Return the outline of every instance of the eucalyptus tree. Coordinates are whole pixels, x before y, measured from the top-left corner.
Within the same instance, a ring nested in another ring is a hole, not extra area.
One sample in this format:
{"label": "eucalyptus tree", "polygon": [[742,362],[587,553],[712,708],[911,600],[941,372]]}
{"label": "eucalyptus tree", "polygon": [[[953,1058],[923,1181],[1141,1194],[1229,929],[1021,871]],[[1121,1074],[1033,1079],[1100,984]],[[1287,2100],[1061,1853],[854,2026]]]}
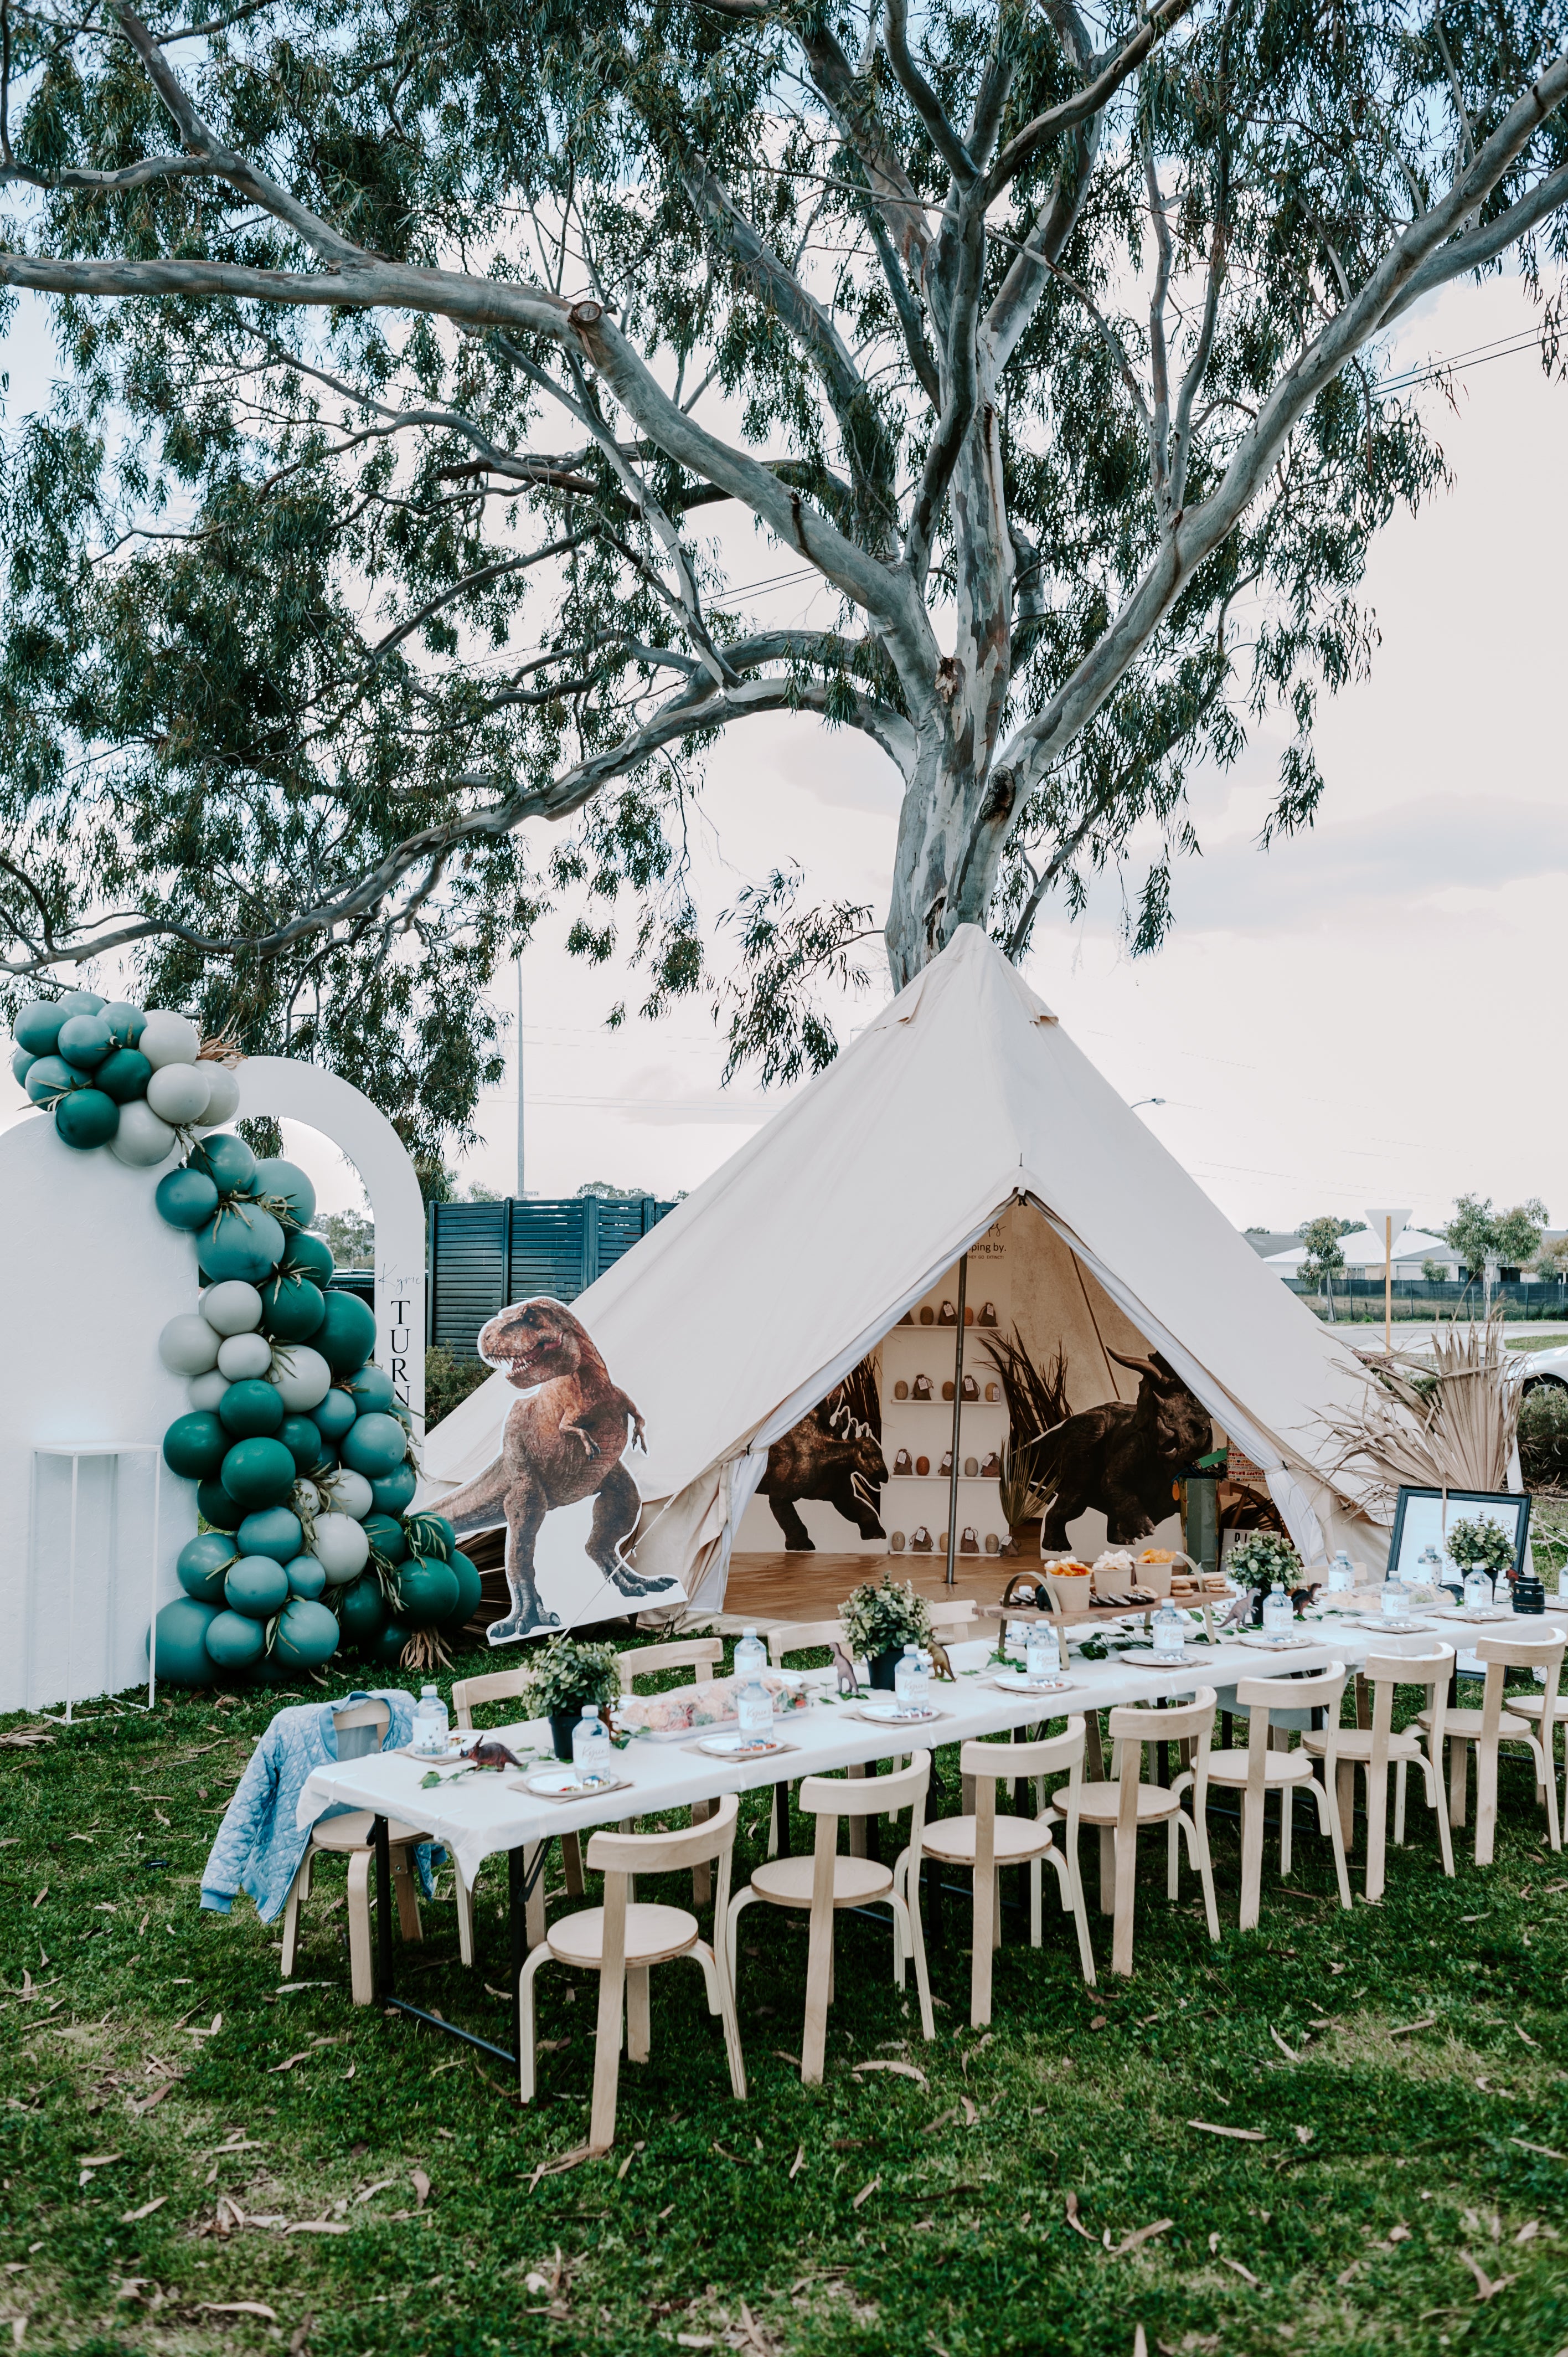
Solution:
{"label": "eucalyptus tree", "polygon": [[[461,1128],[495,1052],[479,996],[547,897],[579,893],[574,946],[603,958],[620,931],[649,971],[649,1010],[707,981],[684,846],[708,748],[760,714],[811,713],[878,746],[904,781],[884,931],[899,983],[972,920],[1019,955],[1047,898],[1078,906],[1095,870],[1130,862],[1129,931],[1149,948],[1167,926],[1193,764],[1230,760],[1271,711],[1290,734],[1267,834],[1309,823],[1323,784],[1311,750],[1316,702],[1365,668],[1376,633],[1360,590],[1371,536],[1444,477],[1418,394],[1390,377],[1390,329],[1422,299],[1462,276],[1520,266],[1539,296],[1549,350],[1568,187],[1563,0],[244,0],[188,19],[112,0],[2,0],[0,285],[52,297],[60,365],[52,401],[10,425],[0,491],[7,592],[0,679],[5,908],[16,977],[128,953],[145,980],[258,1039],[280,1033],[367,1079],[426,1140]],[[776,866],[736,894],[729,1046],[777,1074],[832,1053],[813,984],[855,961],[872,913],[805,897],[781,843]]]}

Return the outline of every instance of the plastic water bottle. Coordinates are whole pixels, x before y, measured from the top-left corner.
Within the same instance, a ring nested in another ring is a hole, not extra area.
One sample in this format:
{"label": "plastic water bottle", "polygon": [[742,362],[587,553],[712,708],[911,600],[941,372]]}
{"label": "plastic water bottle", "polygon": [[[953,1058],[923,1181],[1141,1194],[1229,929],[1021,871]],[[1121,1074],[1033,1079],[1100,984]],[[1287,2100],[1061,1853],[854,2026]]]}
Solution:
{"label": "plastic water bottle", "polygon": [[1341,1548],[1335,1555],[1328,1567],[1327,1586],[1330,1592],[1353,1591],[1355,1585],[1355,1571],[1347,1552]]}
{"label": "plastic water bottle", "polygon": [[919,1680],[918,1650],[914,1643],[907,1643],[895,1668],[895,1695],[897,1706],[901,1714],[911,1713],[917,1706],[916,1695]]}
{"label": "plastic water bottle", "polygon": [[933,1664],[931,1656],[923,1647],[917,1650],[917,1666],[915,1674],[911,1680],[912,1698],[915,1706],[923,1713],[929,1711]]}
{"label": "plastic water bottle", "polygon": [[585,1706],[578,1722],[573,1732],[573,1760],[577,1781],[581,1785],[595,1786],[611,1780],[611,1747],[608,1731],[596,1706]]}
{"label": "plastic water bottle", "polygon": [[1290,1598],[1277,1579],[1264,1600],[1262,1609],[1262,1630],[1265,1636],[1278,1641],[1291,1634],[1294,1620],[1294,1611]]}
{"label": "plastic water bottle", "polygon": [[1381,1614],[1385,1620],[1400,1620],[1406,1616],[1409,1600],[1407,1588],[1396,1570],[1391,1570],[1382,1587],[1380,1598]]}
{"label": "plastic water bottle", "polygon": [[1026,1641],[1025,1674],[1030,1684],[1047,1684],[1060,1675],[1059,1649],[1056,1629],[1047,1622],[1036,1621],[1028,1627]]}
{"label": "plastic water bottle", "polygon": [[1185,1622],[1168,1598],[1162,1601],[1152,1619],[1153,1658],[1155,1663],[1175,1665],[1185,1661]]}
{"label": "plastic water bottle", "polygon": [[1484,1570],[1473,1567],[1466,1576],[1464,1583],[1464,1605],[1466,1609],[1489,1610],[1493,1605],[1495,1593],[1492,1579]]}
{"label": "plastic water bottle", "polygon": [[449,1717],[446,1706],[433,1683],[422,1686],[420,1698],[413,1714],[411,1748],[415,1756],[425,1758],[445,1758],[446,1754]]}
{"label": "plastic water bottle", "polygon": [[[763,1681],[759,1666],[753,1666],[737,1691],[736,1706],[740,1732],[744,1738],[771,1742],[773,1730],[773,1712],[772,1698]],[[759,1653],[763,1651],[758,1643],[757,1650]]]}
{"label": "plastic water bottle", "polygon": [[1006,1626],[1004,1646],[1004,1651],[1009,1659],[1021,1664],[1026,1661],[1026,1624],[1011,1620]]}
{"label": "plastic water bottle", "polygon": [[757,1636],[755,1627],[747,1627],[735,1648],[733,1674],[741,1689],[754,1677],[759,1678],[768,1666],[768,1650]]}

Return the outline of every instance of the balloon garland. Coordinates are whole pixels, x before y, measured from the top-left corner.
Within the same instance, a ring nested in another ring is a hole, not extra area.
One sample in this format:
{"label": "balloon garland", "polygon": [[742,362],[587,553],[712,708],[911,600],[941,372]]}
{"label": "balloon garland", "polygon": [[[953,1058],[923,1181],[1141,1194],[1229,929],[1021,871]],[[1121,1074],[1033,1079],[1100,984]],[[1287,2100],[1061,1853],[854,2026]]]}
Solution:
{"label": "balloon garland", "polygon": [[372,1362],[375,1318],[355,1294],[330,1290],[332,1252],[309,1228],[317,1205],[308,1175],[282,1157],[258,1159],[240,1136],[211,1127],[235,1114],[241,1092],[221,1047],[214,1053],[188,1017],[80,992],[23,1008],[14,1027],[13,1072],[69,1147],[86,1152],[104,1146],[131,1168],[155,1168],[181,1149],[185,1158],[158,1180],[153,1200],[166,1223],[192,1236],[204,1288],[198,1311],[171,1318],[158,1339],[163,1365],[187,1380],[189,1405],[164,1435],[163,1459],[176,1476],[194,1482],[201,1528],[177,1562],[182,1596],[160,1609],[148,1638],[159,1679],[200,1687],[231,1672],[275,1682],[286,1672],[317,1669],[349,1643],[383,1664],[428,1669],[446,1660],[443,1637],[456,1638],[479,1604],[480,1577],[442,1516],[408,1513],[417,1485],[411,1423],[388,1375]]}

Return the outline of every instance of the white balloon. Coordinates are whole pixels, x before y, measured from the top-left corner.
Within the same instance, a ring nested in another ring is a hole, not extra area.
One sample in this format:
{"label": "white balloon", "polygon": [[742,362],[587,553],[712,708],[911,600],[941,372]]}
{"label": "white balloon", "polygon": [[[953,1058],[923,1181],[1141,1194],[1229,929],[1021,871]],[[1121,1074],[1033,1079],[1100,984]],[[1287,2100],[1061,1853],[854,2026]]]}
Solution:
{"label": "white balloon", "polygon": [[360,1522],[340,1514],[327,1514],[317,1521],[311,1547],[329,1586],[346,1586],[364,1569],[370,1555],[370,1541]]}
{"label": "white balloon", "polygon": [[156,1070],[175,1063],[194,1064],[200,1044],[200,1033],[196,1024],[178,1014],[165,1010],[149,1010],[145,1028],[136,1044],[139,1050]]}
{"label": "white balloon", "polygon": [[373,1501],[371,1485],[366,1478],[347,1468],[339,1468],[329,1476],[327,1483],[329,1511],[360,1521],[371,1512]]}
{"label": "white balloon", "polygon": [[198,1411],[215,1412],[229,1385],[228,1377],[215,1370],[194,1377],[187,1387],[191,1408]]}
{"label": "white balloon", "polygon": [[209,1286],[200,1297],[200,1316],[220,1336],[226,1337],[253,1331],[260,1324],[263,1312],[262,1296],[255,1286],[241,1280],[224,1280]]}
{"label": "white balloon", "polygon": [[323,1355],[304,1344],[285,1344],[270,1375],[279,1391],[287,1413],[306,1413],[326,1399],[332,1382],[331,1371]]}
{"label": "white balloon", "polygon": [[154,1071],[146,1088],[146,1102],[156,1114],[168,1124],[188,1126],[207,1115],[210,1091],[204,1071],[195,1063],[169,1062]]}
{"label": "white balloon", "polygon": [[218,1366],[223,1376],[231,1382],[265,1377],[271,1369],[273,1349],[267,1339],[260,1333],[248,1331],[227,1336],[221,1343],[218,1354]]}
{"label": "white balloon", "polygon": [[313,1518],[327,1512],[327,1501],[319,1490],[311,1482],[302,1480],[295,1485],[295,1509],[303,1514]]}
{"label": "white balloon", "polygon": [[177,1144],[175,1130],[147,1103],[135,1100],[122,1106],[116,1134],[110,1142],[110,1150],[115,1157],[129,1168],[151,1168],[166,1159]]}
{"label": "white balloon", "polygon": [[158,1350],[161,1361],[172,1372],[190,1376],[205,1374],[217,1365],[219,1337],[201,1317],[186,1313],[169,1320],[159,1334]]}
{"label": "white balloon", "polygon": [[228,1068],[211,1060],[204,1060],[197,1068],[208,1081],[209,1094],[202,1120],[208,1125],[223,1124],[232,1118],[240,1103],[240,1086],[237,1075]]}

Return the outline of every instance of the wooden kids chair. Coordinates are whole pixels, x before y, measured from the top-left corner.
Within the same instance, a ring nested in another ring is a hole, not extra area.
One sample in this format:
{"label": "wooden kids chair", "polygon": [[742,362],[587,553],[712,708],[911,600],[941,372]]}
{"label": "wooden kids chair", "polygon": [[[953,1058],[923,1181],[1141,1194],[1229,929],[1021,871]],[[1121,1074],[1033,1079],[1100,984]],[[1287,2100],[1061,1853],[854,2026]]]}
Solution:
{"label": "wooden kids chair", "polygon": [[[1112,1972],[1129,1975],[1133,1967],[1136,1847],[1141,1828],[1164,1824],[1167,1829],[1167,1897],[1177,1897],[1179,1862],[1178,1835],[1187,1842],[1189,1862],[1199,1873],[1210,1940],[1219,1936],[1206,1824],[1209,1747],[1216,1697],[1213,1688],[1199,1686],[1191,1703],[1157,1710],[1144,1706],[1118,1706],[1108,1713],[1112,1749],[1112,1781],[1084,1782],[1078,1787],[1078,1821],[1112,1830],[1114,1888],[1112,1907],[1108,1908],[1102,1850],[1101,1910],[1113,1912]],[[1193,1765],[1178,1773],[1168,1786],[1143,1782],[1144,1755],[1149,1745],[1191,1743]],[[1060,1791],[1052,1801],[1053,1811],[1066,1822],[1072,1803]],[[1194,1813],[1189,1817],[1181,1807],[1182,1792],[1191,1790]]]}
{"label": "wooden kids chair", "polygon": [[[291,1887],[285,1909],[281,1970],[283,1979],[295,1977],[300,1908],[310,1897],[312,1858],[322,1852],[348,1856],[347,1909],[350,1959],[351,2001],[357,2006],[371,2005],[373,1996],[369,1889],[373,1849],[371,1811],[349,1811],[317,1820],[312,1827],[309,1843]],[[421,1942],[422,1932],[413,1856],[416,1846],[433,1840],[431,1834],[389,1820],[389,1847],[400,1930],[405,1941]],[[392,1718],[388,1704],[374,1699],[333,1712],[338,1760],[366,1756],[381,1750]]]}
{"label": "wooden kids chair", "polygon": [[[1454,1867],[1447,1818],[1439,1805],[1441,1795],[1435,1762],[1440,1759],[1446,1690],[1454,1662],[1453,1647],[1441,1646],[1427,1653],[1369,1655],[1358,1678],[1358,1698],[1370,1688],[1370,1726],[1331,1727],[1303,1734],[1302,1748],[1317,1759],[1334,1749],[1343,1844],[1348,1849],[1353,1837],[1353,1782],[1358,1766],[1365,1778],[1367,1808],[1367,1852],[1365,1895],[1369,1903],[1380,1900],[1385,1888],[1388,1778],[1391,1767],[1396,1771],[1394,1843],[1403,1845],[1405,1778],[1411,1764],[1420,1769],[1428,1803],[1436,1815],[1444,1871],[1452,1878]],[[1394,1733],[1391,1719],[1395,1689],[1404,1684],[1424,1688],[1427,1706],[1415,1726]]]}
{"label": "wooden kids chair", "polygon": [[[1440,1780],[1443,1742],[1449,1744],[1449,1824],[1461,1829],[1465,1822],[1468,1758],[1474,1747],[1477,1765],[1476,1863],[1490,1865],[1494,1858],[1499,1746],[1505,1743],[1527,1748],[1535,1764],[1538,1799],[1545,1803],[1551,1850],[1561,1849],[1561,1835],[1557,1800],[1553,1732],[1558,1712],[1558,1691],[1568,1633],[1548,1623],[1537,1636],[1481,1635],[1474,1649],[1486,1668],[1481,1707],[1445,1707],[1439,1727],[1430,1729],[1429,1749]],[[1505,1695],[1504,1680],[1508,1668],[1530,1669],[1545,1674],[1541,1695]],[[1432,1714],[1423,1713],[1422,1725],[1427,1727]]]}
{"label": "wooden kids chair", "polygon": [[[1246,1748],[1209,1751],[1208,1783],[1241,1793],[1241,1882],[1239,1929],[1251,1930],[1260,1921],[1265,1801],[1272,1792],[1280,1797],[1280,1870],[1282,1880],[1291,1873],[1294,1792],[1306,1787],[1316,1803],[1320,1829],[1331,1837],[1341,1906],[1348,1910],[1351,1901],[1337,1788],[1340,1708],[1347,1675],[1345,1663],[1333,1662],[1326,1672],[1303,1679],[1243,1678],[1233,1691],[1234,1702],[1248,1715],[1249,1738]],[[1317,1707],[1326,1712],[1322,1752],[1274,1748],[1281,1723],[1294,1727]],[[1320,1785],[1313,1770],[1320,1757],[1326,1770]]]}

